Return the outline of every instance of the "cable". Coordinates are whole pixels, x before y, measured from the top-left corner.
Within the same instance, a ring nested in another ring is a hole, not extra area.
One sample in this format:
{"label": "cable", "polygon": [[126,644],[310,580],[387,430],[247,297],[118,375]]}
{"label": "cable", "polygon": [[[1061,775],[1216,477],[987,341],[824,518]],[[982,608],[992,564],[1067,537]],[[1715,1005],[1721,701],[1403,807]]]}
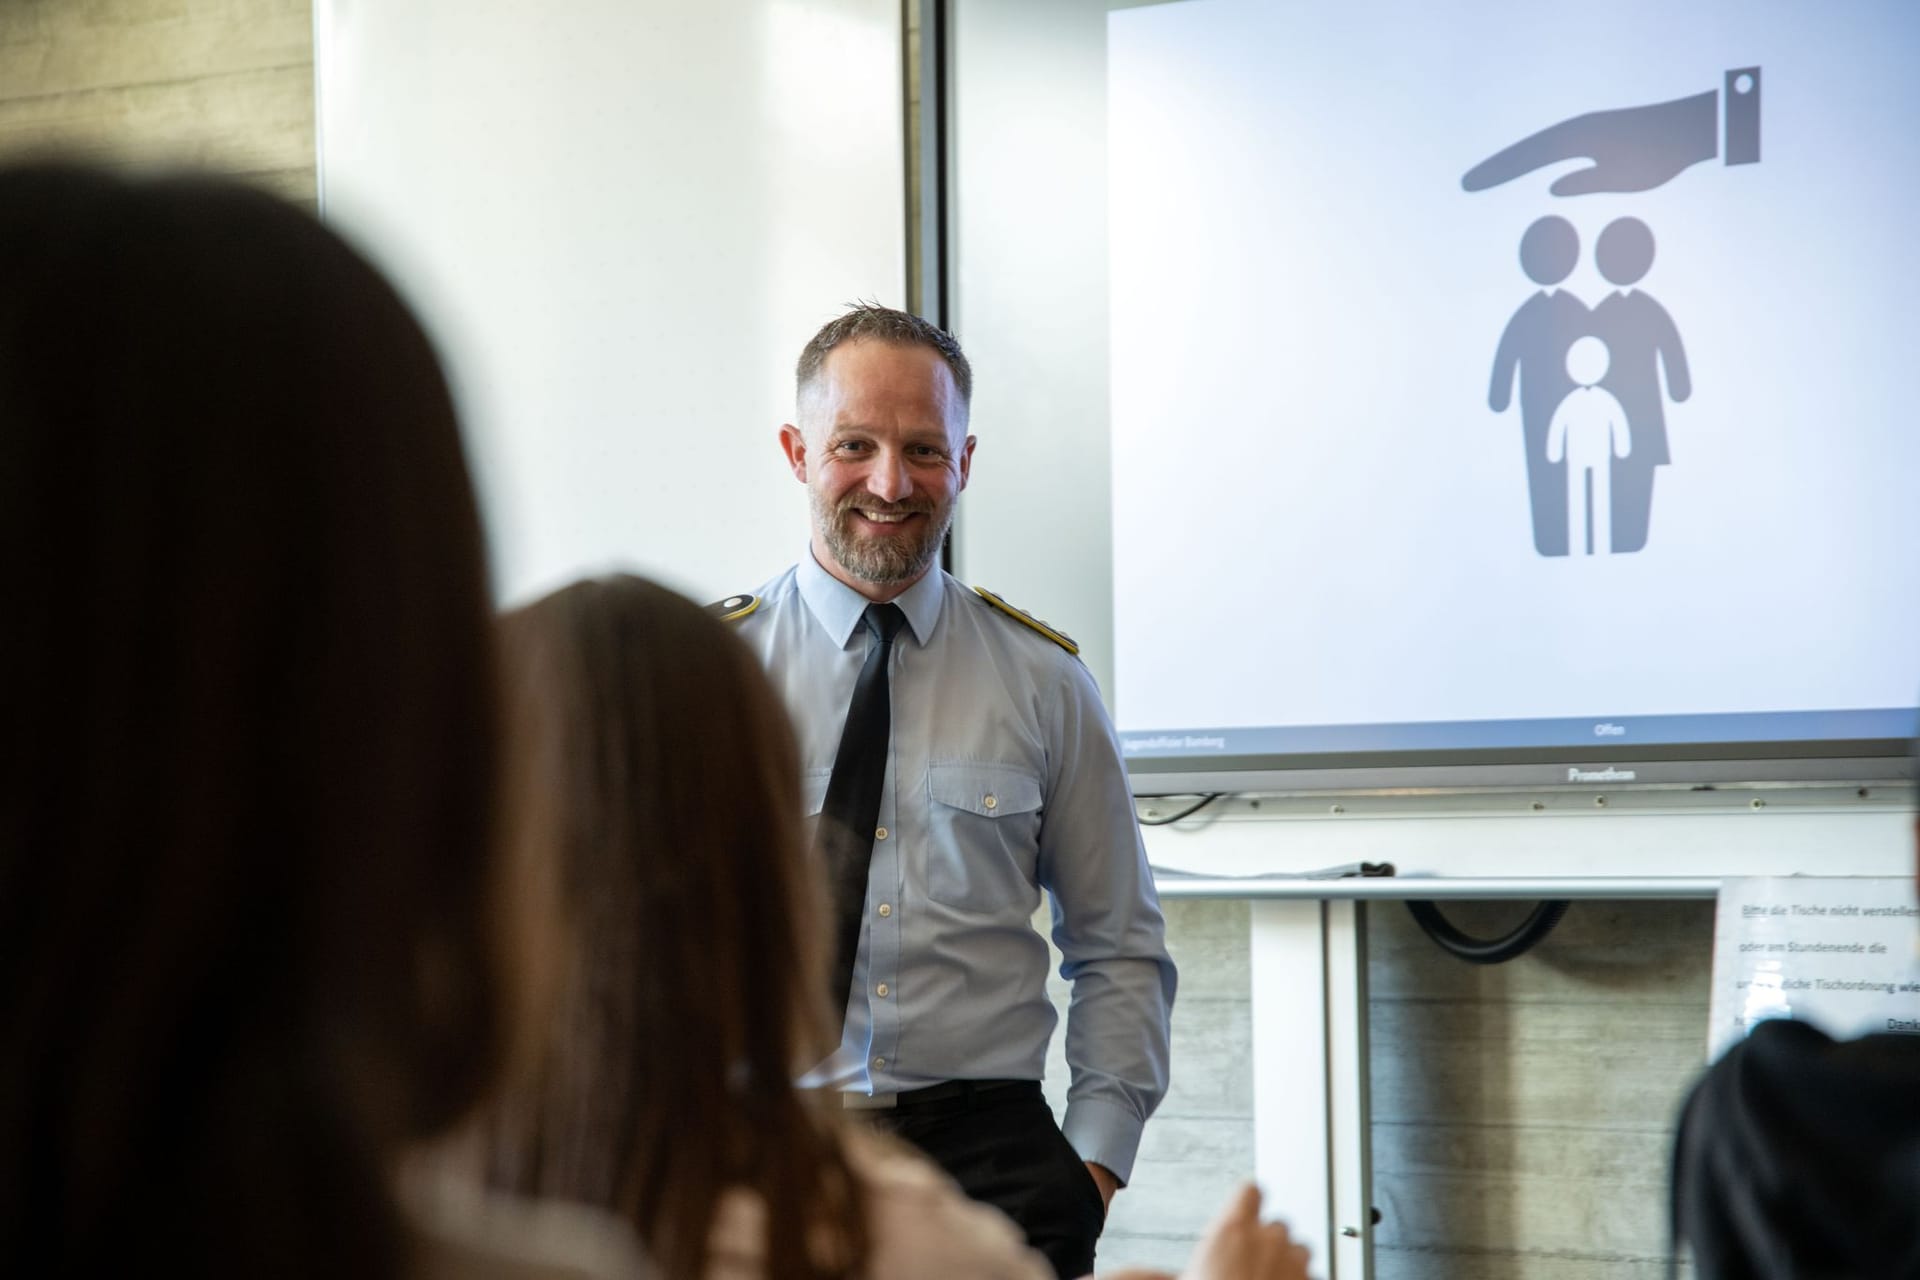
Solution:
{"label": "cable", "polygon": [[[1407,900],[1406,907],[1424,932],[1440,947],[1467,963],[1490,965],[1508,962],[1526,953],[1552,932],[1571,905],[1568,900],[1548,900],[1539,902],[1524,921],[1504,937],[1479,938],[1466,934],[1450,922],[1432,900]],[[1227,793],[1214,792],[1201,795],[1192,804],[1166,817],[1136,818],[1142,827],[1171,825],[1192,816]],[[1359,875],[1367,877],[1396,874],[1391,864],[1365,864],[1330,869],[1317,873],[1306,873],[1305,878]],[[1174,872],[1184,876],[1196,873]]]}
{"label": "cable", "polygon": [[1428,900],[1408,900],[1405,905],[1422,930],[1440,947],[1463,961],[1483,965],[1505,963],[1523,955],[1551,932],[1565,914],[1570,904],[1565,900],[1541,901],[1521,924],[1504,936],[1496,938],[1478,938],[1464,933],[1445,917],[1435,902]]}
{"label": "cable", "polygon": [[1151,818],[1141,817],[1137,820],[1141,826],[1160,826],[1175,823],[1193,815],[1226,793],[1216,792],[1205,794],[1193,804],[1172,815],[1162,818]]}

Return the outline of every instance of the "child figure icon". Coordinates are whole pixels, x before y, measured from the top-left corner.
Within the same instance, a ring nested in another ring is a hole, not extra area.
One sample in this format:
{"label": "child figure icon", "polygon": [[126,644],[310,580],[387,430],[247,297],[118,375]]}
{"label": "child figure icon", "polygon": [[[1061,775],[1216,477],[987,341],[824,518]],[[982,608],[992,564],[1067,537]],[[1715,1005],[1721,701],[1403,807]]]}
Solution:
{"label": "child figure icon", "polygon": [[1627,413],[1617,398],[1598,384],[1607,376],[1611,356],[1604,341],[1589,335],[1575,340],[1567,351],[1566,370],[1574,385],[1553,412],[1546,444],[1548,461],[1565,464],[1569,551],[1573,554],[1609,554],[1613,549],[1611,478],[1613,459],[1629,457],[1633,447]]}

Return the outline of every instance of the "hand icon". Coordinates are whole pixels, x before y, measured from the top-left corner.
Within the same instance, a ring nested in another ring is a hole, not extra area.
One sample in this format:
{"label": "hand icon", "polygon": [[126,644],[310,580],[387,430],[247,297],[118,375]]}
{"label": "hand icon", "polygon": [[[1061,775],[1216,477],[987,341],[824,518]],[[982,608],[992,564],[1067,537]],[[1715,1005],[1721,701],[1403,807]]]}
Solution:
{"label": "hand icon", "polygon": [[[1570,196],[1601,192],[1640,192],[1658,187],[1692,165],[1719,155],[1720,91],[1709,91],[1667,102],[1591,112],[1553,124],[1504,149],[1469,170],[1461,181],[1466,192],[1478,192],[1567,159],[1587,159],[1591,165],[1559,177],[1549,189],[1554,196]],[[1727,72],[1727,163],[1746,163],[1758,160],[1759,67]]]}

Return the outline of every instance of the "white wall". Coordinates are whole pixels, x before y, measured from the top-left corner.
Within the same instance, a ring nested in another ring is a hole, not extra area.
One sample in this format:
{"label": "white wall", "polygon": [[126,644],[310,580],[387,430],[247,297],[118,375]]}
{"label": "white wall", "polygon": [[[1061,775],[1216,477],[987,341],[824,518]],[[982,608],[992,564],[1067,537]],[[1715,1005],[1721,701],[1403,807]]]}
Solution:
{"label": "white wall", "polygon": [[806,534],[804,491],[785,470],[774,433],[791,412],[791,365],[811,331],[856,296],[900,304],[904,291],[904,197],[899,6],[891,0],[572,0],[560,6],[505,0],[315,0],[321,206],[328,221],[363,242],[411,294],[447,353],[462,405],[492,541],[499,596],[516,601],[598,568],[630,565],[705,600],[756,586],[798,555]]}

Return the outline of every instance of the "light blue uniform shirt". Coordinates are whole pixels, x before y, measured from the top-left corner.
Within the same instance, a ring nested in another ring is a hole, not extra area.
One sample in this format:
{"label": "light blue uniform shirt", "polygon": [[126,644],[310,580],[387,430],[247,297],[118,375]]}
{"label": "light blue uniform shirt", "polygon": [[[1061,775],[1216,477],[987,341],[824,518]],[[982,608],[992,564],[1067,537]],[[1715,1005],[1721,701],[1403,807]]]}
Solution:
{"label": "light blue uniform shirt", "polygon": [[[1030,919],[1048,891],[1062,977],[1073,984],[1065,1053],[1072,1073],[1063,1132],[1080,1155],[1129,1179],[1141,1132],[1167,1087],[1169,1020],[1177,979],[1115,735],[1090,673],[1063,649],[936,569],[895,600],[908,621],[890,656],[892,735],[847,1018],[840,1049],[808,1077],[808,1083],[868,1093],[900,1091],[963,1078],[1041,1079],[1056,1016],[1045,990],[1048,950]],[[761,658],[794,719],[803,761],[806,812],[820,810],[869,634],[859,621],[869,601],[825,572],[810,554],[763,589],[757,609],[736,624],[738,633]]]}

